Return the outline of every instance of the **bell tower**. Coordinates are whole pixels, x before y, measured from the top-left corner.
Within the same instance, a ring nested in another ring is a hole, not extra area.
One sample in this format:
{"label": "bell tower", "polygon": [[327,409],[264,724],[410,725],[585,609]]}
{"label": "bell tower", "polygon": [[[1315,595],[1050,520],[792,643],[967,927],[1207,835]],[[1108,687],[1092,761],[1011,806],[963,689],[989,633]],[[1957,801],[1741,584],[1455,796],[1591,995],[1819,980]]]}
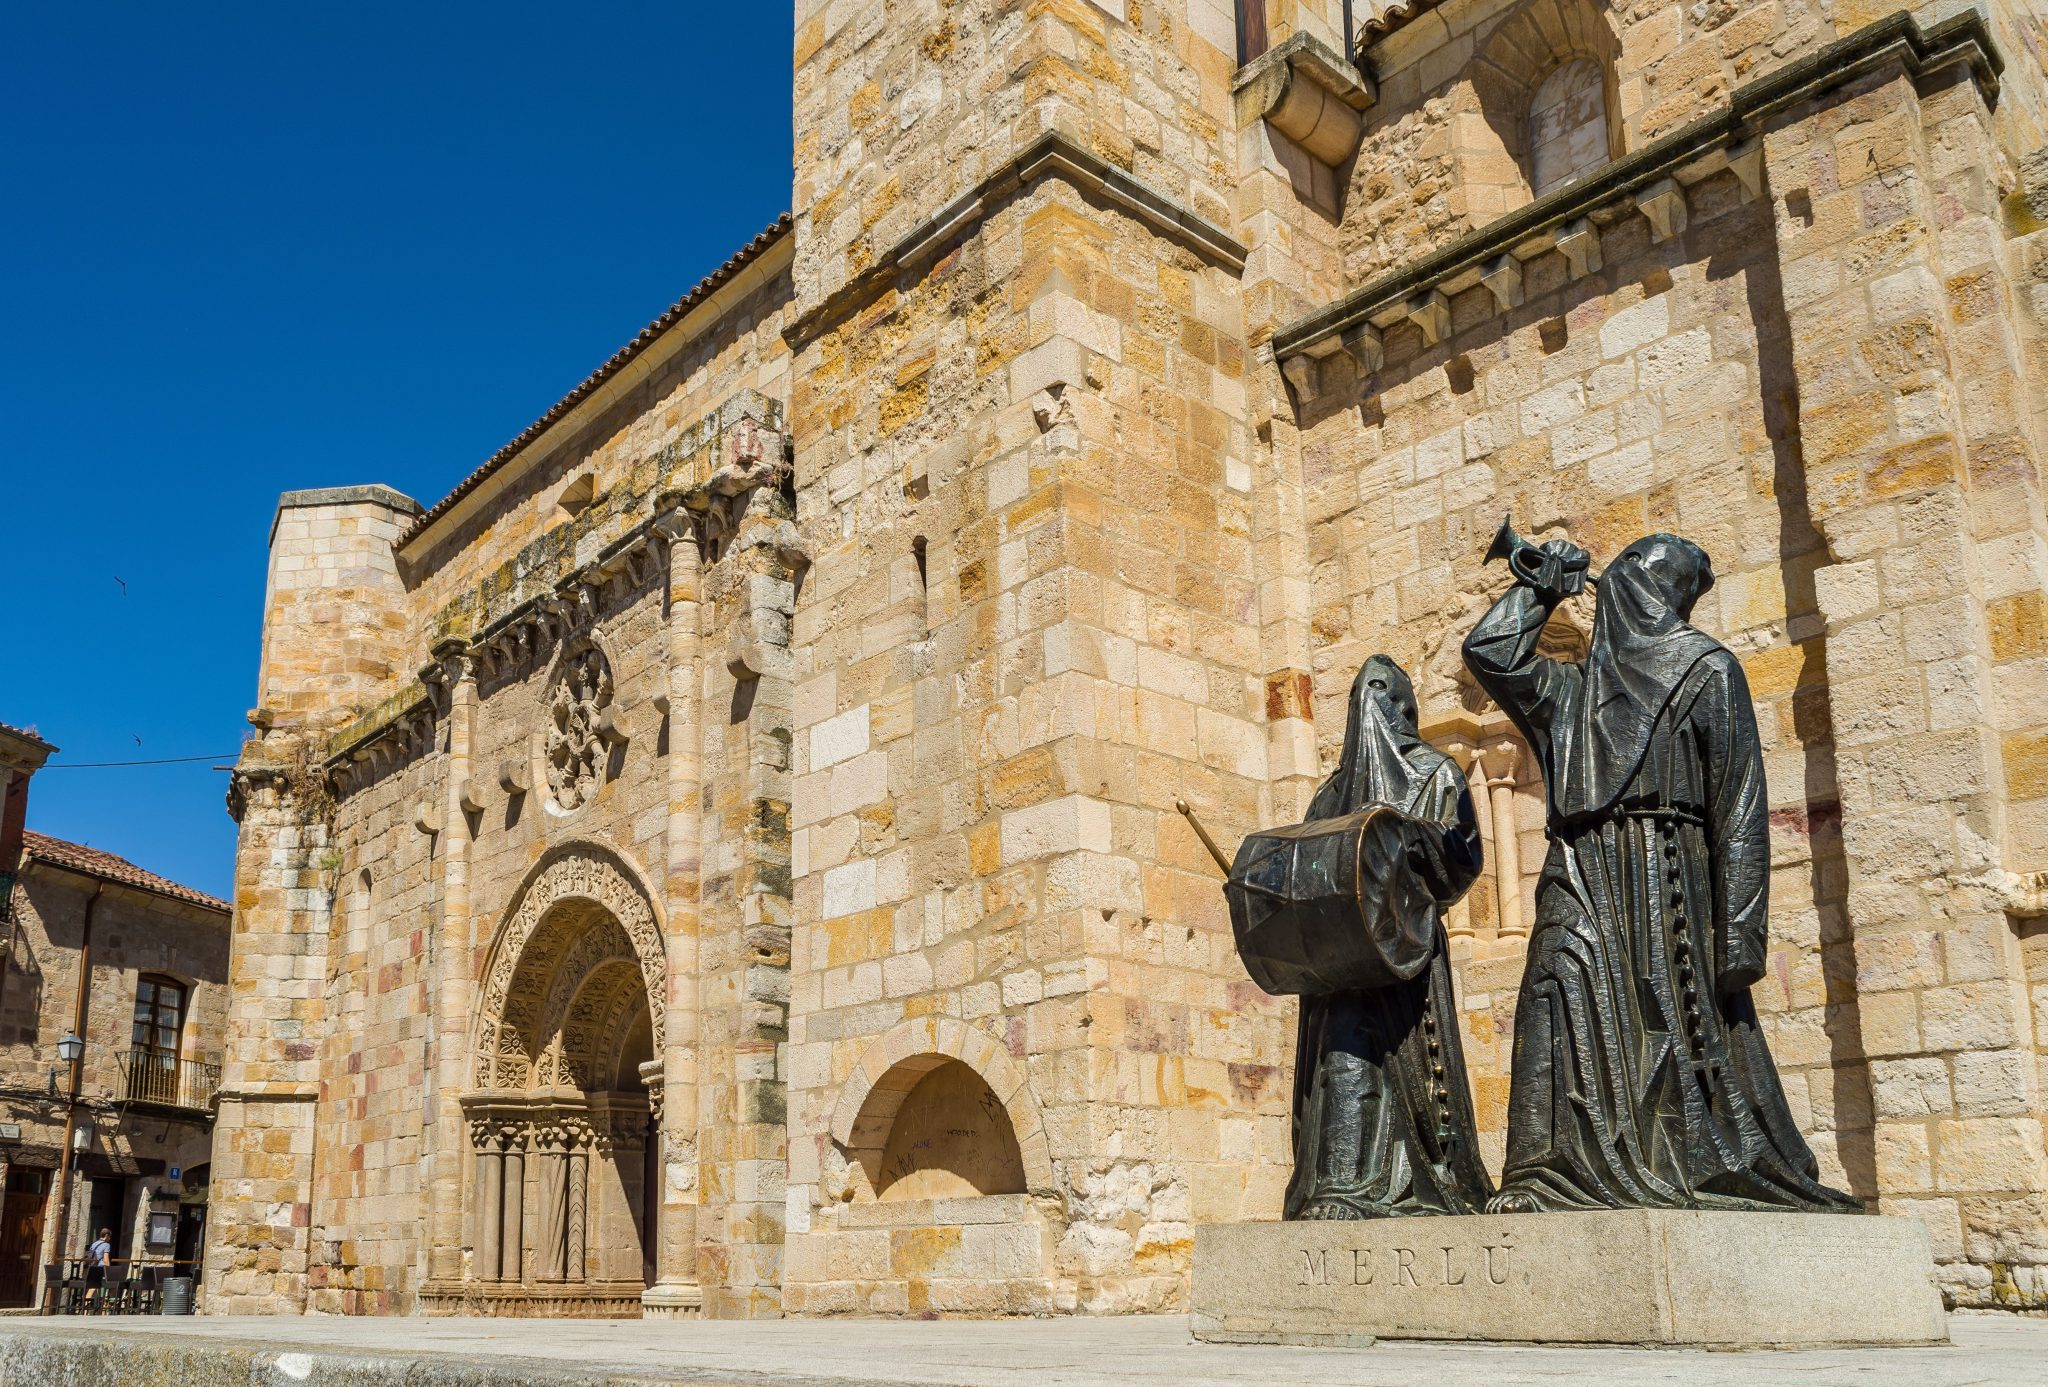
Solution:
{"label": "bell tower", "polygon": [[[1174,805],[1184,797],[1230,841],[1271,811],[1272,781],[1305,746],[1305,675],[1268,655],[1264,609],[1288,594],[1258,585],[1251,355],[1233,79],[1238,67],[1234,13],[1215,1],[969,0],[917,5],[799,5],[796,47],[796,286],[792,414],[799,524],[814,564],[796,613],[792,828],[795,907],[786,1304],[790,1310],[1164,1310],[1180,1303],[1194,1220],[1272,1216],[1287,1174],[1285,1061],[1292,1013],[1242,978],[1214,865]],[[1018,1175],[968,1178],[946,1201],[910,1197],[927,1179],[886,1159],[944,1104],[983,1090],[1019,1150]]]}

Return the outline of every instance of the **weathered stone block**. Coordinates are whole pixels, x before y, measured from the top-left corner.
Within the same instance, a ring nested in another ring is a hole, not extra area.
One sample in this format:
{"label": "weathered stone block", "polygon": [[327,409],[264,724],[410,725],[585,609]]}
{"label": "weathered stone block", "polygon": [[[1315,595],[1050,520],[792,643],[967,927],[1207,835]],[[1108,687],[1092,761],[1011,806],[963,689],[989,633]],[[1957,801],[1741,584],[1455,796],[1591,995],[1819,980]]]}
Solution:
{"label": "weathered stone block", "polygon": [[1649,1211],[1600,1212],[1202,1226],[1196,1232],[1192,1305],[1196,1337],[1214,1341],[1343,1344],[1390,1338],[1782,1348],[1840,1344],[1929,1344],[1949,1341],[1925,1229],[1917,1220],[1860,1216]]}

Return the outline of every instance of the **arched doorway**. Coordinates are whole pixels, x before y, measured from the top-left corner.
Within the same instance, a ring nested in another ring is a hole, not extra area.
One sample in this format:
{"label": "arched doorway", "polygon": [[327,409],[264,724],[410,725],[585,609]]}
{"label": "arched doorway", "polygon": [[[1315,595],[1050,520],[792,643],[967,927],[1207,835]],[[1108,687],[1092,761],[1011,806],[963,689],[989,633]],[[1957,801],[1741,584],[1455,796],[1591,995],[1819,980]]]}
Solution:
{"label": "arched doorway", "polygon": [[463,1098],[471,1136],[469,1304],[483,1313],[635,1317],[652,1276],[659,1204],[661,1024],[658,1006],[665,970],[657,927],[643,892],[610,855],[579,853],[556,858],[530,882],[492,947],[475,1032],[475,1088]]}

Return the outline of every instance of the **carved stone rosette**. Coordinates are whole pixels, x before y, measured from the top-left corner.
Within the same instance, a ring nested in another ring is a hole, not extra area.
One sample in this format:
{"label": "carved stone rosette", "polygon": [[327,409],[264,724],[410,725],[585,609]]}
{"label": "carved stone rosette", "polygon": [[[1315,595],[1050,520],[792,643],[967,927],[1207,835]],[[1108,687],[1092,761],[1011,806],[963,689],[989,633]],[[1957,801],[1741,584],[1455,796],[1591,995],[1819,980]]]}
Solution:
{"label": "carved stone rosette", "polygon": [[593,643],[586,642],[565,655],[550,693],[543,753],[549,791],[555,806],[567,812],[589,803],[600,786],[609,743],[610,711],[613,699],[613,678],[603,652]]}

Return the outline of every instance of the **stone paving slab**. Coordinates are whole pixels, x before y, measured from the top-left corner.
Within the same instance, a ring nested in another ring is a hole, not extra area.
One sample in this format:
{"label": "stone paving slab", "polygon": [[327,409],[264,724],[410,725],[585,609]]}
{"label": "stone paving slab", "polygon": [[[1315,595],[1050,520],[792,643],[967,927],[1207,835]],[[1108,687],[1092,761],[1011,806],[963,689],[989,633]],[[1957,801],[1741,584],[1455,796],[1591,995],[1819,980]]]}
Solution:
{"label": "stone paving slab", "polygon": [[716,1387],[1220,1387],[1226,1384],[1300,1384],[1311,1387],[1547,1387],[1568,1383],[1750,1387],[1760,1380],[1811,1387],[2048,1387],[2048,1320],[1961,1314],[1951,1317],[1952,1347],[1733,1353],[1686,1350],[1534,1348],[1405,1343],[1356,1350],[1198,1344],[1185,1317],[987,1321],[877,1321],[636,1322],[210,1317],[187,1319],[10,1319],[0,1322],[0,1387],[106,1384],[133,1387],[633,1387],[657,1382]]}

